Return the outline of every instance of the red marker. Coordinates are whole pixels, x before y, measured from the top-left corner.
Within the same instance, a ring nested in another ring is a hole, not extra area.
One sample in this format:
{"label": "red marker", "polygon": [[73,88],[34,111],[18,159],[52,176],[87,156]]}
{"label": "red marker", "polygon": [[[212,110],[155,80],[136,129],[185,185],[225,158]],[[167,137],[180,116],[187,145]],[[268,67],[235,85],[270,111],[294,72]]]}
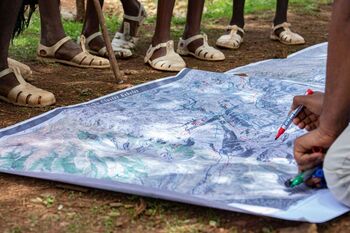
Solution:
{"label": "red marker", "polygon": [[[295,117],[300,113],[304,106],[302,105],[300,105],[293,111],[289,114],[287,118],[280,127],[276,136],[275,139],[276,140],[287,130],[292,123]],[[305,94],[306,95],[312,95],[314,92],[310,89],[308,89]]]}

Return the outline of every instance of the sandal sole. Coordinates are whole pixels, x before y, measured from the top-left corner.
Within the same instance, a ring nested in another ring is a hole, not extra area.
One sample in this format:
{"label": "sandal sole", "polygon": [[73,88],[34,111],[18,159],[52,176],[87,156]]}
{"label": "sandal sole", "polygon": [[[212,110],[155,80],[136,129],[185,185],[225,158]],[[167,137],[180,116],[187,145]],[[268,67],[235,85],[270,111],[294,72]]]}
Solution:
{"label": "sandal sole", "polygon": [[72,67],[83,68],[103,69],[107,69],[110,68],[110,65],[102,66],[98,66],[84,65],[80,65],[76,63],[64,60],[52,58],[46,58],[38,56],[37,57],[38,61],[39,61],[44,64],[50,64],[57,63],[72,66]]}
{"label": "sandal sole", "polygon": [[5,97],[1,96],[0,95],[0,100],[4,101],[5,102],[13,105],[22,107],[35,108],[43,108],[51,106],[55,104],[57,102],[55,101],[46,105],[35,105],[23,104],[15,102],[12,101]]}

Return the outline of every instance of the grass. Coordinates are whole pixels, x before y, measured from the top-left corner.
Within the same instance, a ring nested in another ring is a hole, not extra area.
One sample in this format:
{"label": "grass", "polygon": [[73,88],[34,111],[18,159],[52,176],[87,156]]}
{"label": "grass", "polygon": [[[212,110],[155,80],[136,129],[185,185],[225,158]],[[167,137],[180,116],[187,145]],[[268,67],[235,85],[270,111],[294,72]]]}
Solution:
{"label": "grass", "polygon": [[[15,39],[10,49],[11,56],[20,60],[34,60],[37,46],[39,42],[40,32],[40,22],[38,14],[34,14],[29,28],[20,36]],[[232,1],[226,0],[206,0],[206,6],[207,10],[203,18],[204,22],[216,19],[224,18],[228,19],[231,17],[232,5]],[[276,0],[246,0],[245,14],[257,12],[268,11],[274,10],[276,2]],[[330,3],[332,0],[291,0],[290,5],[295,9],[311,13],[316,11],[320,4]],[[64,20],[64,27],[66,34],[76,40],[79,36],[82,29],[82,23],[73,21]],[[106,19],[108,29],[112,32],[114,32],[120,27],[120,18],[116,16],[107,16]],[[185,24],[185,17],[175,17],[173,20],[173,24],[177,26]],[[145,23],[150,24],[154,24],[155,20],[155,16],[150,16]],[[176,35],[177,31],[175,28],[174,32]]]}

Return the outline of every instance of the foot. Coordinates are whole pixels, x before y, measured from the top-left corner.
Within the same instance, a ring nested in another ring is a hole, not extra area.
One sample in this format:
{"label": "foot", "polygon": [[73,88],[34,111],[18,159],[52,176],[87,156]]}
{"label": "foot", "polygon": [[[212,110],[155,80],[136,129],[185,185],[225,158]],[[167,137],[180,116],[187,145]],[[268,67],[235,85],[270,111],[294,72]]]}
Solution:
{"label": "foot", "polygon": [[186,67],[186,64],[180,55],[175,52],[174,47],[174,42],[170,40],[169,41],[155,45],[151,45],[146,54],[144,61],[149,64],[152,68],[159,70],[166,71],[179,71]]}
{"label": "foot", "polygon": [[0,72],[0,100],[16,105],[21,106],[38,107],[42,107],[51,105],[56,102],[55,97],[52,93],[46,91],[38,88],[26,82],[23,78],[19,70],[20,69],[11,69],[7,68]]}
{"label": "foot", "polygon": [[128,9],[128,12],[125,12],[123,22],[122,22],[120,30],[116,33],[112,41],[112,46],[114,51],[117,51],[123,49],[134,49],[136,46],[138,40],[137,36],[139,28],[142,24],[147,16],[143,6],[138,1],[135,5],[135,10],[131,11],[132,8]]}
{"label": "foot", "polygon": [[270,37],[273,40],[275,40],[287,45],[297,45],[304,44],[305,42],[304,38],[300,35],[291,31],[290,28],[291,25],[289,23],[285,22],[284,23],[276,25],[273,25],[272,30]]}
{"label": "foot", "polygon": [[110,68],[110,64],[108,59],[103,58],[90,54],[86,49],[85,43],[85,39],[81,40],[81,47],[74,43],[71,38],[67,36],[59,40],[54,44],[49,47],[44,44],[39,44],[37,51],[37,55],[38,59],[44,63],[59,63],[81,68],[90,68],[103,69]]}
{"label": "foot", "polygon": [[[72,40],[65,42],[55,53],[55,58],[64,60],[69,61],[71,60],[77,55],[83,51],[81,47]],[[60,38],[56,41],[41,41],[41,44],[45,46],[49,47],[57,43],[61,38]]]}
{"label": "foot", "polygon": [[[95,51],[97,53],[104,47],[106,46],[102,35],[98,35],[100,36],[97,36],[88,42],[88,46],[90,50]],[[95,33],[87,34],[84,33],[83,35],[87,38],[92,35]]]}
{"label": "foot", "polygon": [[214,48],[214,47],[209,46],[208,41],[207,35],[203,34],[197,34],[199,35],[189,36],[183,36],[187,39],[180,38],[179,45],[178,43],[177,53],[184,56],[189,55],[201,60],[212,61],[220,61],[225,59],[225,55],[220,51],[219,50]]}
{"label": "foot", "polygon": [[244,30],[238,26],[236,25],[229,25],[227,28],[227,33],[219,37],[215,44],[220,47],[231,49],[238,49],[243,42],[243,40]]}

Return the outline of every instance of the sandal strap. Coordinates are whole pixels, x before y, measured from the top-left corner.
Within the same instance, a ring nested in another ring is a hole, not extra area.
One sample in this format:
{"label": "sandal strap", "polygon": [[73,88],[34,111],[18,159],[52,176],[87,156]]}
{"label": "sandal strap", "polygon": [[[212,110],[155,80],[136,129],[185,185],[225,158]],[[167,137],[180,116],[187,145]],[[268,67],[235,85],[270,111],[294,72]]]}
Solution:
{"label": "sandal strap", "polygon": [[194,41],[199,39],[203,39],[203,45],[207,44],[208,39],[206,34],[202,33],[204,34],[200,34],[196,35],[184,40],[185,39],[182,39],[183,47],[187,47],[188,45]]}
{"label": "sandal strap", "polygon": [[236,25],[228,25],[227,28],[227,30],[235,31],[239,31],[243,33],[244,34],[245,34],[245,30],[244,32],[243,28],[241,28]]}
{"label": "sandal strap", "polygon": [[145,57],[145,61],[148,61],[152,56],[155,51],[161,48],[165,48],[170,47],[174,48],[174,41],[170,40],[169,41],[162,43],[158,44],[155,46],[153,47],[151,44],[147,52]]}
{"label": "sandal strap", "polygon": [[275,26],[276,25],[272,25],[272,30],[275,31],[278,29],[283,28],[285,30],[289,30],[289,29],[291,25],[290,23],[285,22],[280,24],[279,24]]}
{"label": "sandal strap", "polygon": [[[140,6],[138,16],[132,16],[125,14],[124,15],[124,19],[125,19],[138,22],[140,24],[142,24],[145,19],[147,16],[147,14],[145,10],[143,5],[140,2]],[[141,14],[144,13],[144,15]]]}
{"label": "sandal strap", "polygon": [[102,36],[102,33],[101,32],[98,32],[94,33],[88,37],[86,39],[86,43],[87,45],[90,44],[91,41],[97,37]]}
{"label": "sandal strap", "polygon": [[[62,47],[61,46],[71,40],[71,39],[68,35],[60,40],[52,46],[48,47],[44,45],[40,44],[39,45],[38,50],[38,54],[41,56],[47,57],[48,56],[54,56],[57,51],[58,50]],[[46,54],[42,54],[39,52],[43,50]]]}
{"label": "sandal strap", "polygon": [[7,68],[3,70],[0,72],[0,78],[2,78],[7,75],[13,72],[14,71],[10,68]]}

